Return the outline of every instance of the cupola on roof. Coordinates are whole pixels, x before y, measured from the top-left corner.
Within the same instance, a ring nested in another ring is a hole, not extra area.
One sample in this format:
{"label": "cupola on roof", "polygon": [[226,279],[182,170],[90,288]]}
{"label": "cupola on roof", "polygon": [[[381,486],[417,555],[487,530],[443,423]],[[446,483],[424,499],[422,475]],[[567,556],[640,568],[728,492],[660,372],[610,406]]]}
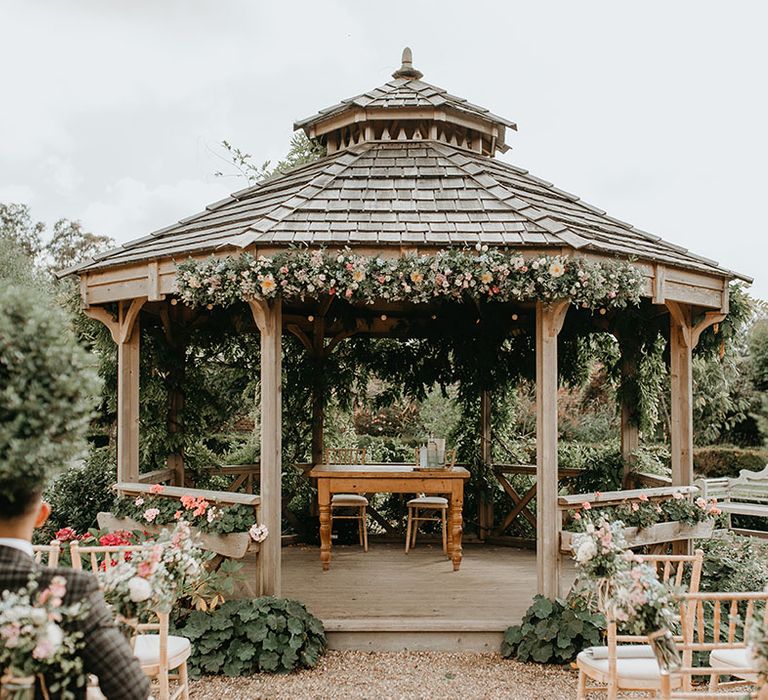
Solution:
{"label": "cupola on roof", "polygon": [[380,87],[338,103],[294,124],[295,129],[303,129],[308,137],[319,140],[327,146],[329,154],[365,142],[388,141],[413,141],[424,140],[441,141],[460,148],[491,156],[497,151],[506,152],[505,135],[506,128],[517,129],[515,124],[461,98],[450,94],[443,89],[422,81],[423,73],[414,68],[411,49],[404,48],[401,68],[393,73],[393,80]]}
{"label": "cupola on roof", "polygon": [[577,251],[604,256],[657,263],[725,278],[745,277],[721,268],[718,264],[620,220],[516,166],[494,157],[497,151],[505,151],[505,131],[516,124],[421,80],[421,72],[414,67],[410,49],[406,49],[392,81],[381,87],[341,102],[295,124],[311,138],[327,144],[327,156],[239,191],[170,226],[111,250],[76,269],[81,272],[164,259],[182,261],[191,255],[230,254],[246,248],[265,252],[296,245],[385,249],[397,255],[404,250],[424,252],[440,248],[486,245],[566,254]]}

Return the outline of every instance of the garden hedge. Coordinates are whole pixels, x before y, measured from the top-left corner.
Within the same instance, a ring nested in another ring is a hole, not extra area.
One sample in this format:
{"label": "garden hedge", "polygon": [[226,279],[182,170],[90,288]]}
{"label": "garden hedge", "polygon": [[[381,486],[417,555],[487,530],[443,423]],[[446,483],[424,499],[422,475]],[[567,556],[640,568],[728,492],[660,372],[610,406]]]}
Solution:
{"label": "garden hedge", "polygon": [[726,445],[716,445],[707,447],[698,448],[694,450],[694,470],[697,477],[711,478],[724,477],[738,477],[741,470],[760,471],[768,465],[768,450],[757,448],[742,448]]}

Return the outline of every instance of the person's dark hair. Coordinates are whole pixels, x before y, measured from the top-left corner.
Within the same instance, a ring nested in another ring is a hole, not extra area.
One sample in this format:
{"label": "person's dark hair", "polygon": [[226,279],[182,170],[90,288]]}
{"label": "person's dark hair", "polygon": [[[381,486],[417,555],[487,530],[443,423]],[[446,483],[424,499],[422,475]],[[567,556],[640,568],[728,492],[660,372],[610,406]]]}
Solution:
{"label": "person's dark hair", "polygon": [[27,513],[41,496],[42,492],[41,488],[31,486],[22,482],[10,482],[5,481],[0,483],[0,521],[5,521],[17,518]]}

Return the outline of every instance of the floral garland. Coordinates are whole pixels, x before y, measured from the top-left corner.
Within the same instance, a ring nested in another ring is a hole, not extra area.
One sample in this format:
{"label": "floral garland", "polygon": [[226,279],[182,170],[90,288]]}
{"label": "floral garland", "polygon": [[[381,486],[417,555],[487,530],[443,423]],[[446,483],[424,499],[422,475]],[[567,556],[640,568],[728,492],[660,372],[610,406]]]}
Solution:
{"label": "floral garland", "polygon": [[266,539],[268,533],[265,526],[254,523],[254,510],[246,505],[232,505],[226,506],[212,503],[201,497],[186,495],[178,499],[163,495],[163,485],[155,484],[150,489],[150,494],[134,497],[122,496],[117,498],[111,512],[116,516],[161,526],[166,525],[173,525],[182,518],[192,526],[203,532],[218,534],[229,534],[237,532],[249,532],[253,541],[260,542]]}
{"label": "floral garland", "polygon": [[580,257],[546,256],[525,258],[518,253],[478,245],[475,249],[453,249],[430,255],[410,255],[398,258],[369,257],[356,254],[347,248],[335,253],[320,249],[293,249],[268,257],[248,254],[182,262],[177,268],[177,283],[181,300],[192,306],[228,306],[240,300],[284,298],[311,299],[322,295],[337,296],[353,303],[371,304],[376,301],[426,303],[437,299],[452,300],[467,299],[506,301],[570,299],[575,305],[587,309],[621,308],[639,303],[643,280],[641,272],[630,263],[619,261],[591,261]]}
{"label": "floral garland", "polygon": [[[641,494],[637,500],[628,501],[612,506],[594,506],[598,516],[613,521],[621,520],[625,527],[636,527],[641,529],[660,523],[678,521],[692,526],[720,515],[721,511],[717,506],[716,499],[707,500],[699,496],[695,501],[690,501],[680,492],[675,492],[671,499],[663,501],[651,501],[645,494]],[[578,510],[569,512],[570,520],[565,529],[572,532],[584,532],[591,520],[581,514],[586,511],[590,511],[594,508],[589,501],[585,501]]]}

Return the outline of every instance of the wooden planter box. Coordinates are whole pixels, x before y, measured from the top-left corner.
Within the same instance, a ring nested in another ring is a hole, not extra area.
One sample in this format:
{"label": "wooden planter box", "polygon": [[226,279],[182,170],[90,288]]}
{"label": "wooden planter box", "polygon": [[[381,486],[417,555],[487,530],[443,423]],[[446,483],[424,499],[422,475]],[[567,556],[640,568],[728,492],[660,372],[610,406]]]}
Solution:
{"label": "wooden planter box", "polygon": [[[253,541],[248,532],[239,532],[228,534],[216,534],[200,532],[197,528],[191,526],[191,531],[196,535],[202,548],[228,558],[240,559],[248,552],[258,551],[260,545]],[[99,527],[110,531],[121,530],[139,530],[158,535],[163,529],[171,529],[172,525],[159,525],[137,521],[131,518],[119,518],[109,512],[100,512],[97,517]]]}
{"label": "wooden planter box", "polygon": [[[675,541],[693,539],[705,539],[712,535],[715,523],[714,519],[709,519],[693,526],[677,521],[660,523],[644,528],[631,527],[623,528],[622,532],[629,547],[635,547],[658,544]],[[573,538],[580,533],[561,531],[561,552],[570,554],[573,550]]]}

